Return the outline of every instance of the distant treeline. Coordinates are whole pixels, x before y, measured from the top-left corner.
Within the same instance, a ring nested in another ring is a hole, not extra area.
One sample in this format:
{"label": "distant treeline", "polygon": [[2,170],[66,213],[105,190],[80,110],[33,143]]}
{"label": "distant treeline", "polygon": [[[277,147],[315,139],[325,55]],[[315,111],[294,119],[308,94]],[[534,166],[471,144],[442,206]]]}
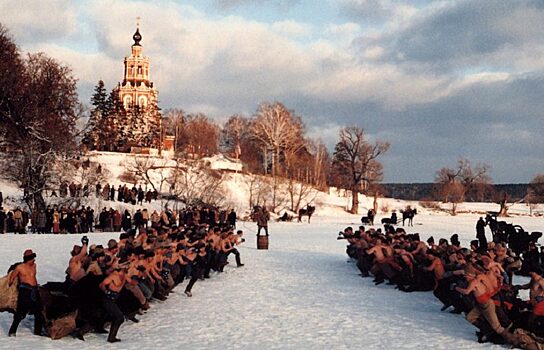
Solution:
{"label": "distant treeline", "polygon": [[[389,183],[387,184],[381,184],[385,196],[392,198],[407,200],[441,200],[436,190],[436,183]],[[516,201],[525,197],[527,193],[528,184],[496,184],[494,185],[489,185],[496,191],[485,191],[482,198],[464,198],[468,202],[480,201],[483,197],[483,202],[494,202],[494,193],[505,193],[509,194],[512,201]]]}

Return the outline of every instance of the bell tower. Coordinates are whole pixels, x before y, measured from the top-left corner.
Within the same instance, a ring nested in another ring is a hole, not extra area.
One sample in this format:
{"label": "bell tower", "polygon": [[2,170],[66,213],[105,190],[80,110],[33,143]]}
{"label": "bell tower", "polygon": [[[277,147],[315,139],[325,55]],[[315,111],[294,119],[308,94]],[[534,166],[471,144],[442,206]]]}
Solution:
{"label": "bell tower", "polygon": [[129,110],[135,107],[139,107],[141,109],[145,109],[155,101],[157,97],[157,90],[154,88],[153,83],[150,79],[150,62],[148,57],[144,57],[142,51],[142,47],[140,43],[142,36],[139,31],[139,18],[138,16],[137,29],[133,36],[134,43],[131,47],[131,55],[124,58],[124,76],[123,80],[118,86],[119,98],[126,110]]}

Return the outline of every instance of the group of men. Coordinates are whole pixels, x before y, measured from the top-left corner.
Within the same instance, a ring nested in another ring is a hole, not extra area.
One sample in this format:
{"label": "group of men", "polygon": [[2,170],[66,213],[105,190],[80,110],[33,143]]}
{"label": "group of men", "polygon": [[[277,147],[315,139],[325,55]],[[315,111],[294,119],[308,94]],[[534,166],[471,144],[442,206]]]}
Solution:
{"label": "group of men", "polygon": [[134,205],[138,204],[141,205],[145,202],[149,203],[153,200],[157,200],[158,196],[158,192],[155,190],[149,190],[145,191],[141,186],[136,187],[135,184],[131,189],[125,184],[123,185],[119,184],[116,190],[114,185],[107,184],[103,186],[98,182],[95,186],[95,196],[98,198],[102,198],[105,200],[115,201],[127,203],[130,203]]}
{"label": "group of men", "polygon": [[15,209],[6,211],[0,204],[0,234],[9,233],[23,233],[30,219],[30,215],[29,211],[25,209],[18,206]]}
{"label": "group of men", "polygon": [[[235,232],[232,226],[222,226],[195,225],[186,227],[152,228],[136,230],[132,229],[120,234],[119,240],[110,239],[106,247],[99,245],[90,245],[87,236],[82,237],[82,244],[73,247],[64,282],[50,282],[40,288],[66,296],[78,309],[78,315],[76,336],[83,340],[86,333],[94,329],[97,333],[105,333],[104,326],[107,320],[111,322],[108,338],[108,342],[118,342],[117,333],[125,318],[137,323],[136,314],[141,314],[150,307],[149,302],[153,300],[164,301],[175,286],[188,279],[185,289],[186,296],[191,298],[193,285],[200,279],[209,278],[212,270],[220,273],[228,263],[229,254],[235,255],[237,267],[243,266],[237,246],[245,241],[241,230]],[[44,323],[43,315],[47,313],[41,300],[36,277],[36,254],[28,249],[23,256],[23,262],[12,266],[9,280],[10,284],[18,282],[19,297],[16,311],[9,332],[9,336],[15,336],[19,324],[29,311],[35,315],[34,333],[41,336]],[[98,290],[98,302],[93,304],[93,290]]]}
{"label": "group of men", "polygon": [[118,232],[122,229],[127,230],[133,226],[146,228],[150,226],[156,228],[175,225],[180,226],[190,226],[204,224],[211,226],[220,225],[229,225],[236,228],[237,215],[234,209],[226,210],[208,206],[199,206],[184,208],[178,211],[167,208],[159,212],[155,210],[151,213],[145,208],[138,208],[133,214],[127,209],[123,212],[116,209],[104,207],[96,217],[93,209],[87,206],[76,209],[55,205],[50,205],[44,210],[34,210],[30,212],[19,207],[6,213],[0,206],[0,233],[26,233],[29,225],[31,233],[84,233],[93,232],[96,228],[104,232]]}
{"label": "group of men", "polygon": [[[362,226],[356,231],[349,227],[339,234],[338,239],[348,239],[347,254],[356,261],[362,277],[373,275],[375,284],[386,282],[405,292],[433,290],[434,294],[443,304],[442,310],[453,308],[452,313],[466,313],[466,319],[478,328],[477,336],[480,342],[491,341],[519,346],[519,338],[516,329],[523,330],[544,337],[544,282],[541,268],[536,266],[528,270],[528,275],[532,278],[528,284],[519,286],[513,285],[513,274],[520,270],[525,258],[524,254],[518,256],[510,250],[505,242],[489,242],[485,249],[472,245],[470,249],[462,247],[456,234],[450,240],[440,239],[437,244],[431,236],[427,242],[420,240],[419,234],[408,234],[401,228],[385,225],[384,230],[374,228],[367,230]],[[520,300],[517,292],[521,289],[530,289],[530,299],[526,301]]]}

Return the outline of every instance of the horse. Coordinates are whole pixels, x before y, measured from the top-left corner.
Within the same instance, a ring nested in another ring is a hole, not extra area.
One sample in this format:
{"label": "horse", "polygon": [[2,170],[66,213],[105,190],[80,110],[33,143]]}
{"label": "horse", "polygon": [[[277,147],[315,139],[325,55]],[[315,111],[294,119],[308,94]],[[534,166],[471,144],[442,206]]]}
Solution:
{"label": "horse", "polygon": [[409,219],[408,220],[408,224],[409,226],[413,226],[413,219],[414,217],[417,213],[417,209],[415,208],[413,209],[407,209],[403,211],[402,212],[402,219],[403,227],[405,224],[405,220]]}
{"label": "horse", "polygon": [[507,238],[506,231],[509,225],[504,221],[497,221],[498,212],[488,212],[485,219],[486,223],[490,228],[493,236],[493,241],[496,243],[500,241],[506,242]]}
{"label": "horse", "polygon": [[398,221],[396,212],[393,212],[390,218],[383,218],[381,219],[381,223],[384,225],[397,225]]}
{"label": "horse", "polygon": [[310,223],[311,217],[315,211],[315,206],[307,205],[307,206],[304,210],[304,208],[299,209],[298,212],[298,222],[302,222],[302,217],[304,216],[308,216],[308,223]]}

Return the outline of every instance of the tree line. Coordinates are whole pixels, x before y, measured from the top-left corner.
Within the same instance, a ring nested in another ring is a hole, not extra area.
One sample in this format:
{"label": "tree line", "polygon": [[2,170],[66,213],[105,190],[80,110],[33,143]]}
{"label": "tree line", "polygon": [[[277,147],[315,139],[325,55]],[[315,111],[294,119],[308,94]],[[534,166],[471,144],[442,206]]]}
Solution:
{"label": "tree line", "polygon": [[508,211],[512,204],[517,203],[524,203],[529,206],[531,215],[538,204],[544,202],[544,174],[536,174],[526,188],[520,199],[519,194],[516,196],[512,189],[505,186],[494,186],[489,172],[491,167],[489,165],[480,163],[473,165],[468,159],[460,158],[455,167],[444,167],[437,171],[435,175],[435,181],[433,191],[434,197],[443,202],[451,204],[451,214],[456,216],[458,204],[467,201],[477,201],[481,202],[488,201],[493,202],[499,205],[498,216],[508,216]]}

